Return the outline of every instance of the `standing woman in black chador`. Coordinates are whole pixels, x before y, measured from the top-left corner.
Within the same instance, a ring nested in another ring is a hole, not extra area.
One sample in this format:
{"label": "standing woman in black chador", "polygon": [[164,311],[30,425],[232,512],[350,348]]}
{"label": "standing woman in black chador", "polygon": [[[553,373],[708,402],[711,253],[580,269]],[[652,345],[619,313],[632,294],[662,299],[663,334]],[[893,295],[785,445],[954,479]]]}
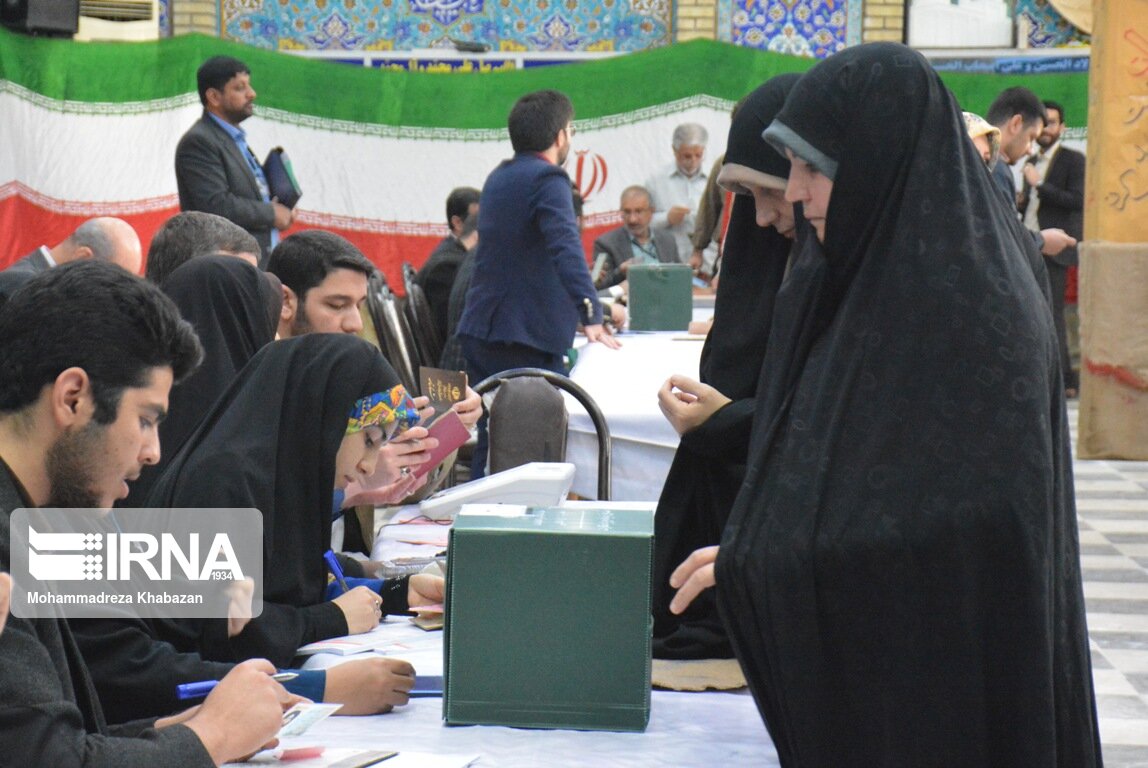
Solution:
{"label": "standing woman in black chador", "polygon": [[711,593],[704,594],[680,617],[668,611],[673,594],[668,581],[672,570],[696,548],[717,544],[744,476],[756,387],[768,336],[776,291],[781,283],[793,243],[795,226],[793,206],[782,197],[790,162],[761,141],[761,132],[771,123],[799,75],[785,73],[769,80],[745,98],[732,121],[719,183],[735,195],[723,251],[723,267],[715,304],[714,322],[701,354],[700,383],[681,376],[670,377],[659,393],[660,406],[682,438],[661,495],[655,519],[654,627],[654,656],[661,658],[729,658],[733,655]]}
{"label": "standing woman in black chador", "polygon": [[[1080,569],[1067,420],[1053,322],[1029,259],[1031,243],[1017,221],[1001,206],[952,96],[923,57],[902,45],[874,44],[847,49],[814,67],[798,83],[764,137],[793,160],[786,196],[803,206],[822,246],[804,251],[778,296],[758,400],[747,477],[725,529],[716,563],[717,598],[736,652],[784,766],[1054,766],[1084,768],[1101,765]],[[674,575],[682,602],[711,575],[713,549],[699,551]]]}

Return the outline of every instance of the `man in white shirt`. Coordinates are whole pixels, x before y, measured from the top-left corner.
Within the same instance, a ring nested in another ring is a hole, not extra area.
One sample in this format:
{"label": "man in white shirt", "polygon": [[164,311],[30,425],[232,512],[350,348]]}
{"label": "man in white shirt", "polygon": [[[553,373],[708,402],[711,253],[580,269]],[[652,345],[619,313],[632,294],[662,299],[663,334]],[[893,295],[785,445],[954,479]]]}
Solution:
{"label": "man in white shirt", "polygon": [[645,185],[650,193],[655,213],[652,222],[654,229],[666,229],[673,235],[678,249],[678,260],[683,263],[690,263],[696,271],[712,276],[717,252],[712,242],[703,252],[700,265],[691,263],[693,248],[691,237],[695,228],[697,211],[705,190],[708,178],[702,163],[709,135],[703,125],[684,122],[673,131],[672,145],[675,161],[650,177]]}

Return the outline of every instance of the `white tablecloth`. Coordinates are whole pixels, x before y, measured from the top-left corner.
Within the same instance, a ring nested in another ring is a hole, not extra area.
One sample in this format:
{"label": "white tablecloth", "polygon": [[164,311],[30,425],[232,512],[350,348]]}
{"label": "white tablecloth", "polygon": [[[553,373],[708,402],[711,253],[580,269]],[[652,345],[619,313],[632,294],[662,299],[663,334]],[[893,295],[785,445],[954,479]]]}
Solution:
{"label": "white tablecloth", "polygon": [[[747,690],[738,692],[680,693],[656,690],[652,693],[650,722],[644,733],[625,733],[521,729],[496,726],[446,727],[442,722],[442,699],[421,697],[387,715],[372,717],[331,717],[315,726],[304,737],[310,742],[330,745],[442,754],[481,755],[477,766],[508,768],[555,768],[591,766],[598,768],[651,768],[655,766],[711,766],[725,768],[779,765],[774,748]],[[376,559],[435,554],[446,541],[447,527],[417,521],[418,507],[409,507],[389,514],[372,551]],[[403,646],[387,649],[387,654],[410,660],[420,675],[441,675],[443,670],[442,633],[414,630],[405,617],[389,617],[377,632]],[[306,667],[324,667],[350,657],[313,656]]]}
{"label": "white tablecloth", "polygon": [[[622,349],[612,350],[600,344],[588,344],[581,348],[571,378],[589,392],[606,417],[613,440],[612,498],[616,500],[657,500],[679,441],[678,435],[662,415],[657,403],[657,390],[670,375],[677,373],[696,379],[703,339],[682,333],[630,333],[621,335]],[[588,498],[597,498],[597,439],[589,417],[573,398],[567,396],[569,419],[567,459],[577,467],[572,491]]]}
{"label": "white tablecloth", "polygon": [[[447,726],[442,723],[442,699],[421,697],[387,715],[371,717],[332,717],[315,726],[302,738],[309,743],[320,743],[335,747],[355,747],[440,754],[481,755],[476,765],[505,768],[572,767],[651,768],[655,766],[721,766],[725,768],[780,765],[751,697],[745,690],[731,693],[684,693],[653,691],[650,723],[644,733],[625,733],[522,729],[494,726]],[[441,632],[425,634],[427,640],[439,639],[437,646],[403,654],[422,675],[442,673]],[[329,656],[307,664],[323,666],[339,659]],[[388,621],[396,623],[406,620],[394,617]]]}

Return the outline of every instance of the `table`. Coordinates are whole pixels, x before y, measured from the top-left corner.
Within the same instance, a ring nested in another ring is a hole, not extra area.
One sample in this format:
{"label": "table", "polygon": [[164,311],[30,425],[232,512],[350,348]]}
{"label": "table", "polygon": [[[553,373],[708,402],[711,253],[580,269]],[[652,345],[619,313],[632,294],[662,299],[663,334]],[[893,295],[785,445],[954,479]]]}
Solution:
{"label": "table", "polygon": [[[621,333],[622,350],[612,350],[600,344],[587,344],[581,348],[571,378],[589,392],[605,416],[613,438],[612,496],[614,500],[658,500],[680,438],[658,408],[657,391],[669,376],[676,373],[696,379],[704,337],[688,335],[682,332]],[[597,437],[589,417],[575,399],[566,395],[569,414],[567,461],[576,464],[576,473],[572,491],[586,498],[597,498]]]}
{"label": "table", "polygon": [[[629,733],[524,729],[495,726],[445,726],[442,722],[442,699],[421,697],[387,715],[368,717],[332,717],[318,724],[303,737],[308,743],[441,754],[480,755],[477,766],[506,768],[596,766],[647,768],[654,766],[779,766],[776,753],[750,696],[745,690],[731,693],[685,693],[653,691],[650,722],[645,733]],[[423,674],[442,674],[441,631],[426,636],[439,639],[437,645],[402,654]],[[308,666],[327,666],[341,657],[328,657],[309,660]],[[407,619],[392,617],[387,622],[394,627]]]}
{"label": "table", "polygon": [[[591,766],[614,768],[648,768],[652,766],[778,766],[778,758],[750,695],[744,690],[737,692],[681,693],[655,690],[652,694],[650,723],[644,733],[624,733],[521,729],[496,726],[443,726],[441,699],[418,699],[386,716],[328,718],[306,734],[331,745],[431,753],[481,756],[477,766],[505,768]],[[445,544],[448,527],[418,521],[418,506],[387,510],[379,521],[385,525],[377,535],[371,557],[378,560],[432,555]],[[389,617],[380,632],[391,632],[409,648],[401,654],[424,676],[443,673],[442,633],[413,632],[404,617]],[[349,657],[313,656],[307,667],[324,667]]]}

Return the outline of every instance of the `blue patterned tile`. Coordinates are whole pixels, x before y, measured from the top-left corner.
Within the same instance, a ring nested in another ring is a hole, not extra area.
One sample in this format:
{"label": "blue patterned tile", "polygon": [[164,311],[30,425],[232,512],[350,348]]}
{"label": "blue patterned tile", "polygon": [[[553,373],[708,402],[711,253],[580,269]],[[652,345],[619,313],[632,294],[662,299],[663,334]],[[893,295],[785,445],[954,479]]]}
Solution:
{"label": "blue patterned tile", "polygon": [[221,28],[226,38],[266,48],[286,49],[407,50],[450,46],[451,37],[489,44],[496,51],[635,51],[668,44],[670,37],[670,0],[599,0],[590,3],[573,0],[221,0]]}
{"label": "blue patterned tile", "polygon": [[480,14],[483,9],[483,0],[409,0],[410,10],[417,14],[430,14],[434,20],[445,26],[451,24],[463,14]]}
{"label": "blue patterned tile", "polygon": [[1082,32],[1061,15],[1045,0],[1016,0],[1016,17],[1022,16],[1029,22],[1028,47],[1039,48],[1088,45],[1091,41],[1090,35]]}
{"label": "blue patterned tile", "polygon": [[[842,49],[853,39],[859,40],[859,30],[848,34],[849,23],[857,18],[856,12],[850,13],[850,5],[859,6],[863,0],[733,0],[728,16],[730,27],[729,40],[735,44],[787,54],[823,58]],[[719,19],[726,19],[724,9],[719,9]]]}

